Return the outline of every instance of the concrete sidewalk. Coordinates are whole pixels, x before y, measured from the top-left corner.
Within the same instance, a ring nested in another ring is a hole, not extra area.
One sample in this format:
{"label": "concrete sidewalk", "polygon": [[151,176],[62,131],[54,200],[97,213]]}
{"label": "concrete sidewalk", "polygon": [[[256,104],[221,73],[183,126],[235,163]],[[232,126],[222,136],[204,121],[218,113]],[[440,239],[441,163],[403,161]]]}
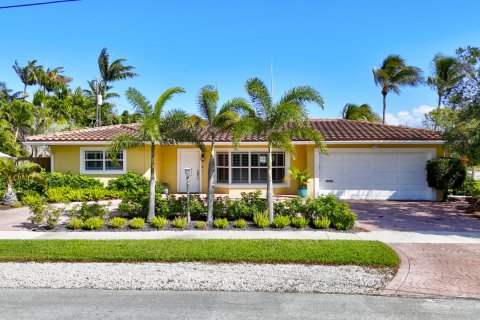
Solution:
{"label": "concrete sidewalk", "polygon": [[197,231],[193,230],[177,231],[166,230],[162,231],[152,231],[94,232],[50,232],[28,231],[0,231],[0,240],[13,239],[89,239],[93,240],[140,239],[294,239],[327,240],[335,239],[344,240],[378,240],[386,243],[413,244],[480,244],[480,232],[415,232],[393,231],[379,231],[350,233],[319,231],[231,231],[219,230]]}

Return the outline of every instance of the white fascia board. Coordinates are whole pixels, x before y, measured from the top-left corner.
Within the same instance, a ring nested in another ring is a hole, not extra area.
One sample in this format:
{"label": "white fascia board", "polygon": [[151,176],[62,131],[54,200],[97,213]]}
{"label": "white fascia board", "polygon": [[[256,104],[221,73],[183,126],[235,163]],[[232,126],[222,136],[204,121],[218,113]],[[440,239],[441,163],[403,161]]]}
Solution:
{"label": "white fascia board", "polygon": [[[408,144],[421,145],[428,144],[432,144],[441,145],[445,144],[445,140],[363,140],[361,141],[357,140],[352,141],[324,141],[326,145],[333,144],[356,144],[360,145],[367,144],[401,144],[399,145]],[[107,145],[111,143],[111,141],[28,141],[23,143],[26,145]],[[260,142],[240,142],[239,146],[263,145],[267,145],[267,142],[264,141]],[[293,145],[313,145],[316,144],[312,141],[293,141]],[[225,145],[232,145],[232,142],[216,142],[216,145],[224,146]],[[196,145],[191,143],[179,143],[175,145]],[[145,144],[149,144],[147,141]]]}

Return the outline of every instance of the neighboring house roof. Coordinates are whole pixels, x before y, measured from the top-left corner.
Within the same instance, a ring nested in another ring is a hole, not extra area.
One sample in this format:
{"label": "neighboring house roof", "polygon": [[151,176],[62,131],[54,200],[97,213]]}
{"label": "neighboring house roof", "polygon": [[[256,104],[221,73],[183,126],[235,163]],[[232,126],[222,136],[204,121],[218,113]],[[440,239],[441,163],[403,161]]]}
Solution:
{"label": "neighboring house roof", "polygon": [[[311,119],[310,121],[313,127],[323,135],[326,142],[357,141],[441,141],[442,137],[441,132],[432,130],[390,125],[360,121],[339,119]],[[46,144],[60,142],[107,142],[112,140],[116,136],[120,134],[134,134],[138,132],[138,124],[122,124],[95,128],[91,128],[68,131],[49,133],[26,137],[26,143],[39,143],[43,142]],[[217,142],[230,142],[231,140],[229,133],[219,134]],[[204,142],[210,141],[206,130],[199,129],[198,133]],[[243,141],[250,142],[264,142],[264,139],[254,136],[244,138]],[[297,141],[302,141],[302,139],[294,139]]]}
{"label": "neighboring house roof", "polygon": [[0,152],[0,158],[12,158],[10,155]]}

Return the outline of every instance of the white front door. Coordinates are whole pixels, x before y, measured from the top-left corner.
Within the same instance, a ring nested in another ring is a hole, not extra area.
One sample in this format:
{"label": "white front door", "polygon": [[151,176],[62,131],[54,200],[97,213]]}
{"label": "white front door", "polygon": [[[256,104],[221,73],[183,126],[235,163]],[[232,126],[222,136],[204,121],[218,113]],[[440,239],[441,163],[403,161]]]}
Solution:
{"label": "white front door", "polygon": [[345,150],[329,149],[330,155],[321,154],[319,158],[319,194],[332,194],[341,199],[397,200],[435,200],[434,190],[428,187],[426,179],[426,162],[434,156],[434,150],[426,149],[369,149],[365,148],[360,150]]}
{"label": "white front door", "polygon": [[177,192],[186,192],[186,181],[185,168],[188,167],[192,169],[192,174],[190,178],[189,187],[190,192],[197,193],[201,191],[201,154],[200,150],[194,149],[179,149],[177,156]]}

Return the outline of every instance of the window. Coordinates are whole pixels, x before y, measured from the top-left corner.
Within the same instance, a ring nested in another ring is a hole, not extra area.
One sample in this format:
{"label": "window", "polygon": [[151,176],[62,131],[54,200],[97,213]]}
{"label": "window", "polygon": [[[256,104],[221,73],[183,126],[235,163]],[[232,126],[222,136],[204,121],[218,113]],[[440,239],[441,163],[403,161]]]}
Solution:
{"label": "window", "polygon": [[229,183],[229,165],[228,167],[229,160],[228,162],[229,154],[227,153],[221,153],[217,154],[217,165],[216,163],[217,171],[217,182],[228,183]]}
{"label": "window", "polygon": [[[242,184],[263,184],[267,182],[267,153],[261,152],[221,152],[217,154],[217,182],[221,183]],[[273,183],[283,183],[285,176],[286,168],[285,154],[282,152],[274,152],[272,155],[272,177]]]}
{"label": "window", "polygon": [[120,152],[116,154],[117,162],[118,163],[114,163],[108,156],[106,149],[98,148],[81,148],[81,165],[82,163],[81,173],[87,174],[104,173],[109,173],[113,174],[124,173],[126,172],[125,163],[125,152]]}

